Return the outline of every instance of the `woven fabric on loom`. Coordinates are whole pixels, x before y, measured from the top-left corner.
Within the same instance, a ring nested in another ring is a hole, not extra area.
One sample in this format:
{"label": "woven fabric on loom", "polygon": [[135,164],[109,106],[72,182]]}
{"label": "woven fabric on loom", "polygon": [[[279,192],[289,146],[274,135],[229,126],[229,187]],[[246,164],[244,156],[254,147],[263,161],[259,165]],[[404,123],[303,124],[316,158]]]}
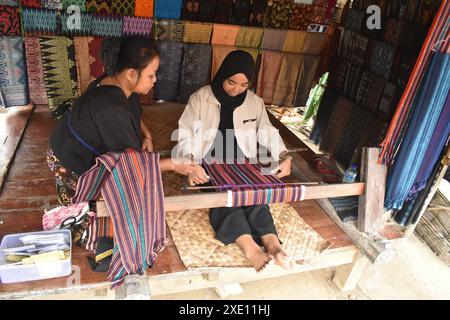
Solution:
{"label": "woven fabric on loom", "polygon": [[272,104],[283,106],[292,106],[296,90],[298,77],[300,75],[296,72],[292,72],[292,70],[299,70],[301,66],[303,58],[303,55],[299,54],[285,53],[283,59],[273,95]]}
{"label": "woven fabric on loom", "polygon": [[162,40],[156,42],[157,49],[160,54],[160,63],[157,75],[158,82],[157,80],[154,90],[154,98],[158,100],[177,100],[179,94],[180,80],[181,68],[183,56],[183,43],[170,41],[160,41]]}
{"label": "woven fabric on loom", "polygon": [[187,103],[188,100],[191,94],[209,82],[209,77],[210,64],[212,53],[212,49],[211,45],[203,44],[199,44],[185,43],[184,46],[183,61],[182,65],[181,78],[180,99],[181,103]]}
{"label": "woven fabric on loom", "polygon": [[123,21],[123,17],[99,14],[92,16],[92,35],[107,37],[122,37]]}
{"label": "woven fabric on loom", "polygon": [[320,60],[320,56],[308,55],[303,55],[303,58],[301,62],[295,95],[293,104],[296,106],[302,106],[306,105],[312,85],[312,84],[315,79]]}
{"label": "woven fabric on loom", "polygon": [[92,28],[92,15],[89,13],[82,12],[80,18],[81,25],[80,28],[71,26],[71,15],[61,11],[60,18],[61,16],[61,31],[63,35],[72,36],[86,36],[91,34]]}
{"label": "woven fabric on loom", "polygon": [[42,60],[40,46],[38,37],[25,37],[24,39],[26,58],[28,81],[30,98],[32,103],[37,104],[48,104],[48,100],[46,90]]}
{"label": "woven fabric on loom", "polygon": [[214,20],[216,9],[216,0],[199,0],[199,9],[198,13],[197,20],[203,22],[213,22]]}
{"label": "woven fabric on loom", "polygon": [[114,14],[118,14],[128,16],[132,16],[134,15],[135,7],[135,0],[122,0],[120,1],[112,1],[111,6],[111,12]]}
{"label": "woven fabric on loom", "polygon": [[[208,210],[191,210],[187,211],[181,211],[167,212],[166,216],[167,224],[173,239],[184,265],[189,269],[193,268],[208,267],[251,267],[251,265],[240,248],[235,244],[226,245],[215,239],[213,230],[209,222],[208,215]],[[282,243],[283,251],[297,261],[308,261],[317,256],[329,247],[330,243],[324,239],[315,231],[299,216],[297,211],[290,204],[272,204],[270,208],[278,235]]]}
{"label": "woven fabric on loom", "polygon": [[91,73],[91,65],[89,49],[89,42],[94,39],[91,37],[74,37],[74,45],[76,61],[76,64],[78,72],[78,87],[81,95],[87,90],[90,83],[94,78]]}
{"label": "woven fabric on loom", "polygon": [[57,32],[57,11],[53,10],[44,9],[26,8],[22,8],[22,21],[25,33],[25,35],[55,35]]}
{"label": "woven fabric on loom", "polygon": [[150,37],[151,35],[152,27],[153,23],[152,19],[139,17],[133,17],[125,16],[123,22],[123,36],[139,35],[142,36]]}
{"label": "woven fabric on loom", "polygon": [[75,5],[79,7],[82,12],[86,12],[86,0],[62,0],[62,8],[65,9],[66,9],[72,5]]}
{"label": "woven fabric on loom", "polygon": [[41,0],[41,7],[43,8],[52,9],[61,10],[62,8],[62,0]]}
{"label": "woven fabric on loom", "polygon": [[183,0],[181,15],[180,19],[183,20],[193,21],[197,21],[198,19],[198,13],[200,5],[200,1],[198,0]]}
{"label": "woven fabric on loom", "polygon": [[195,22],[185,22],[185,26],[184,30],[183,41],[184,42],[203,43],[208,44],[210,43],[211,35],[213,27],[213,24],[209,23]]}
{"label": "woven fabric on loom", "polygon": [[0,36],[15,36],[20,35],[19,7],[4,6],[0,6]]}
{"label": "woven fabric on loom", "polygon": [[[185,27],[185,21],[168,20],[162,19],[164,20],[155,20],[153,28],[154,28],[154,32],[155,40],[166,40],[183,42],[184,31]],[[208,41],[209,44],[209,38]]]}
{"label": "woven fabric on loom", "polygon": [[248,21],[250,13],[251,5],[251,0],[236,0],[234,4],[234,5],[231,18],[231,24],[240,25],[248,25]]}
{"label": "woven fabric on loom", "polygon": [[182,0],[155,0],[154,9],[154,14],[155,18],[166,19],[176,19],[176,20],[180,19],[181,14]]}
{"label": "woven fabric on loom", "polygon": [[268,27],[273,28],[287,29],[289,27],[289,23],[291,18],[294,14],[294,5],[291,1],[287,0],[280,0],[272,2],[272,6],[269,6],[267,25]]}
{"label": "woven fabric on loom", "polygon": [[234,1],[232,0],[216,0],[216,6],[215,11],[214,22],[219,23],[225,24],[229,24],[230,22],[233,6]]}
{"label": "woven fabric on loom", "polygon": [[265,50],[269,50],[282,51],[285,41],[287,34],[287,30],[265,29],[264,28],[264,32],[262,41],[261,45],[261,49]]}
{"label": "woven fabric on loom", "polygon": [[291,29],[300,30],[307,30],[308,26],[314,19],[314,5],[309,5],[297,4],[293,6],[293,10],[289,24],[289,28]]}
{"label": "woven fabric on loom", "polygon": [[134,15],[140,17],[153,17],[154,15],[154,0],[135,0],[135,11]]}
{"label": "woven fabric on loom", "polygon": [[218,24],[214,24],[212,33],[211,42],[212,45],[217,45],[234,46],[236,42],[237,35],[239,31],[240,27],[238,26]]}
{"label": "woven fabric on loom", "polygon": [[23,42],[21,37],[9,36],[6,37],[0,36],[0,43],[0,106],[4,107],[21,106],[27,105],[29,103],[28,92],[27,77],[25,61],[24,47]]}
{"label": "woven fabric on loom", "polygon": [[261,43],[264,31],[264,29],[262,28],[250,27],[246,27],[242,26],[239,30],[236,40],[236,46],[240,47],[257,48],[258,48]]}
{"label": "woven fabric on loom", "polygon": [[260,69],[258,74],[257,89],[256,94],[262,98],[266,104],[271,104],[272,102],[277,80],[281,69],[281,65],[283,60],[283,53],[275,51],[269,51],[263,50],[261,60]]}
{"label": "woven fabric on loom", "polygon": [[106,14],[111,13],[111,4],[113,0],[86,0],[86,9],[88,12]]}
{"label": "woven fabric on loom", "polygon": [[248,25],[250,26],[257,27],[264,27],[265,25],[267,7],[268,3],[267,0],[253,0],[251,5]]}
{"label": "woven fabric on loom", "polygon": [[54,110],[59,104],[68,99],[74,98],[77,94],[76,65],[74,52],[73,42],[70,38],[62,37],[39,37],[41,53],[48,100],[50,110]]}

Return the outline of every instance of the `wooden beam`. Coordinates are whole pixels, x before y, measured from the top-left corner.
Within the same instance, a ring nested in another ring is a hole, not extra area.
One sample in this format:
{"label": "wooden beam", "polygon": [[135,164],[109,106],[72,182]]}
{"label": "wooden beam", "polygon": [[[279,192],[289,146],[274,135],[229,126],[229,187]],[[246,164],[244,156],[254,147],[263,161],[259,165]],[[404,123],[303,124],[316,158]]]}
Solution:
{"label": "wooden beam", "polygon": [[359,197],[358,216],[358,228],[361,232],[374,233],[382,229],[384,224],[383,219],[385,191],[387,168],[385,165],[377,164],[380,152],[380,148],[363,148],[362,152],[361,169],[361,181],[365,182],[366,190],[365,194]]}

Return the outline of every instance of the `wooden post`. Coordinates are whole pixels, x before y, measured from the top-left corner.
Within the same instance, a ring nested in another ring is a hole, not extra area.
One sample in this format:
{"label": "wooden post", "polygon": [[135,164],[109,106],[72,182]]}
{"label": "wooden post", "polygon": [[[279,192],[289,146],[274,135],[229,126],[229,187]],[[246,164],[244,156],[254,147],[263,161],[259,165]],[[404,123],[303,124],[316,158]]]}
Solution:
{"label": "wooden post", "polygon": [[366,268],[368,264],[369,260],[362,254],[357,254],[353,263],[349,266],[344,266],[338,267],[332,281],[342,292],[346,292],[354,290],[362,274]]}
{"label": "wooden post", "polygon": [[361,182],[365,182],[365,194],[359,197],[358,218],[358,228],[361,232],[370,233],[374,233],[383,228],[383,221],[384,203],[386,179],[387,169],[385,165],[381,165],[377,163],[380,151],[379,148],[363,148],[361,164]]}

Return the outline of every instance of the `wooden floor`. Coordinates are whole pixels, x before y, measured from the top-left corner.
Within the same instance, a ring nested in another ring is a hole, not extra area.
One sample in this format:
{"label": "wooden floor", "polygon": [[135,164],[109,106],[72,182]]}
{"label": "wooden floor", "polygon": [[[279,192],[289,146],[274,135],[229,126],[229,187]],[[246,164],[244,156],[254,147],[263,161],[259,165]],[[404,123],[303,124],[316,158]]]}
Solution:
{"label": "wooden floor", "polygon": [[[48,109],[41,106],[34,109],[10,170],[6,178],[4,186],[0,193],[0,239],[7,234],[42,230],[42,217],[44,210],[54,208],[57,203],[53,176],[47,167],[46,154],[48,139],[56,124],[52,119]],[[153,137],[165,137],[155,141],[155,150],[167,150],[173,146],[174,142],[170,141],[170,134],[177,125],[177,121],[183,110],[183,106],[176,104],[157,104],[144,108],[144,120],[152,132]],[[294,204],[301,217],[325,239],[333,243],[332,248],[341,248],[353,245],[351,241],[343,232],[313,200]],[[107,273],[96,273],[91,270],[87,262],[88,253],[83,249],[74,245],[72,255],[72,264],[77,273],[79,269],[80,281],[79,285],[86,286],[107,282]],[[13,284],[0,284],[0,295],[4,293],[53,290],[57,288],[66,288],[73,277],[62,277],[53,279]],[[166,249],[160,253],[153,268],[148,271],[148,275],[158,275],[186,271],[175,246],[170,242]],[[172,173],[163,175],[165,195],[183,193],[178,187],[173,185],[173,181],[180,179]]]}

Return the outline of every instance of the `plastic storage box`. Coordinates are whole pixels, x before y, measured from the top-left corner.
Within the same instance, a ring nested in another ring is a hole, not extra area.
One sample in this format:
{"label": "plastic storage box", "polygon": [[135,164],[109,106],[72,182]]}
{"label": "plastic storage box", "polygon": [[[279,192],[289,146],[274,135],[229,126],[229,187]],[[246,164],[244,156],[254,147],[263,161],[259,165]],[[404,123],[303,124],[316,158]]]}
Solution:
{"label": "plastic storage box", "polygon": [[36,234],[45,235],[60,233],[64,234],[65,239],[70,245],[70,253],[69,258],[59,261],[39,263],[27,265],[14,265],[8,266],[5,256],[1,250],[0,251],[0,283],[10,283],[45,279],[71,275],[71,257],[72,247],[71,234],[70,230],[58,230],[56,231],[47,231],[35,232],[16,234],[12,234],[4,236],[0,245],[0,249],[16,247],[23,245],[19,238],[26,235]]}

